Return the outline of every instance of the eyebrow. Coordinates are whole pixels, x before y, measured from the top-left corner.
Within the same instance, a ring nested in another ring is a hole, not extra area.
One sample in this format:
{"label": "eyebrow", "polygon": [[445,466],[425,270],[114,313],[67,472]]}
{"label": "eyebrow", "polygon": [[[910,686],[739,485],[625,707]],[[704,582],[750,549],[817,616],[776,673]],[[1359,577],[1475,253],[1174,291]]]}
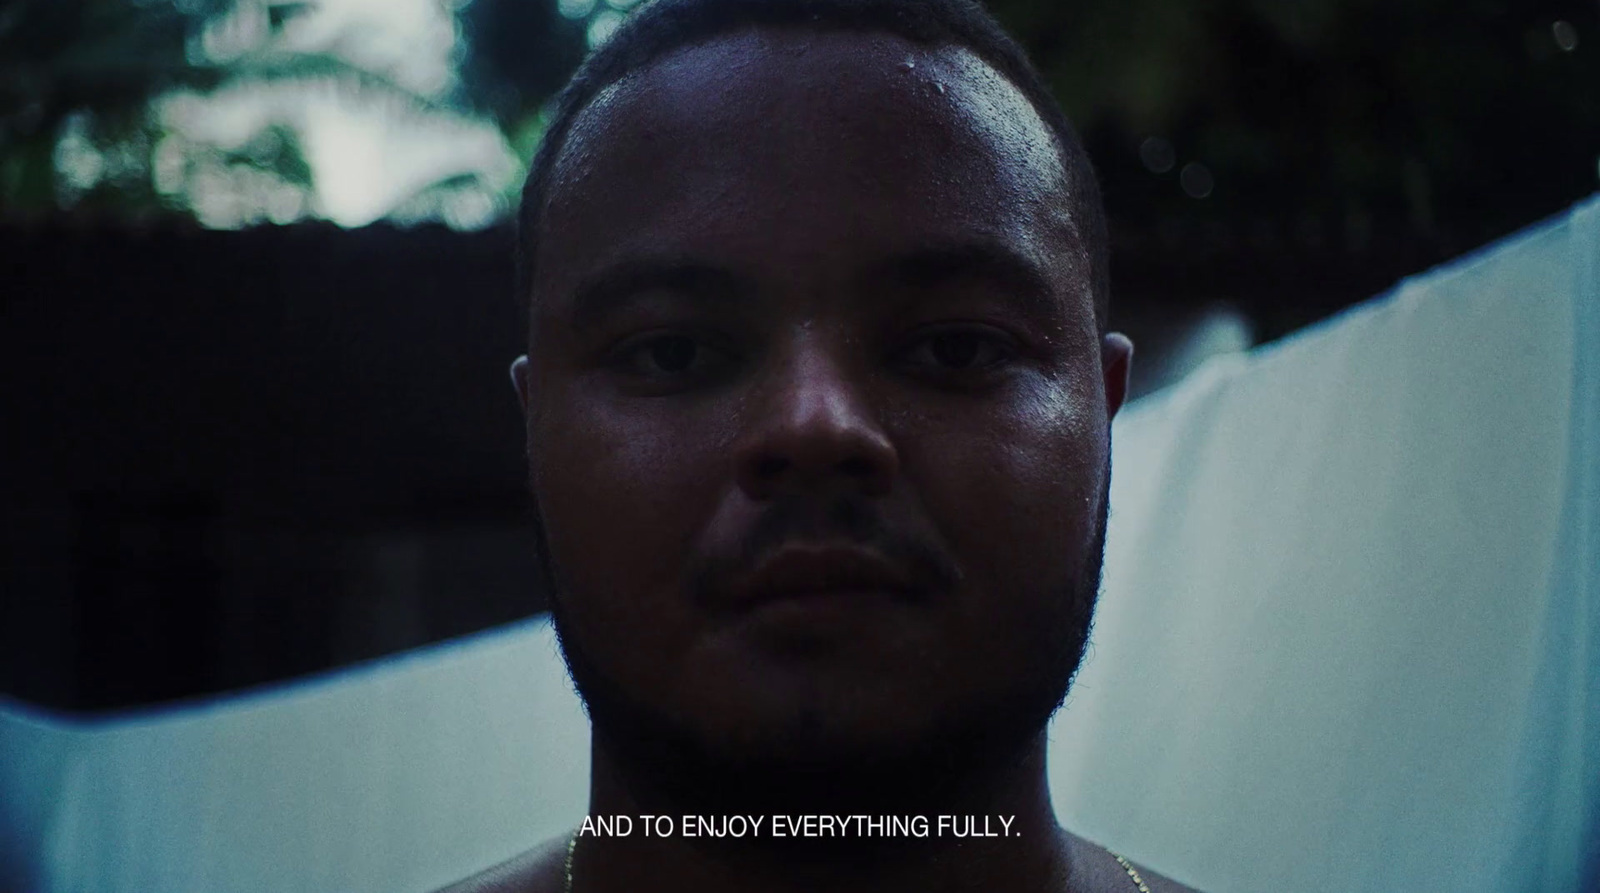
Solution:
{"label": "eyebrow", "polygon": [[1055,319],[1062,312],[1062,303],[1050,278],[1038,263],[1010,247],[995,241],[964,241],[923,246],[891,260],[882,268],[891,282],[916,290],[927,290],[948,284],[969,282],[993,285],[1030,315],[1045,319]]}
{"label": "eyebrow", "polygon": [[[1045,321],[1057,319],[1063,308],[1050,279],[1036,262],[1000,242],[981,240],[935,243],[921,246],[876,265],[876,278],[918,292],[950,284],[979,283],[992,285],[1028,315]],[[578,284],[571,303],[572,324],[579,330],[593,328],[651,291],[669,292],[680,298],[722,309],[730,309],[756,290],[753,284],[729,270],[689,257],[645,257],[628,260],[606,268]]]}
{"label": "eyebrow", "polygon": [[575,289],[571,307],[573,326],[581,330],[594,327],[651,291],[664,291],[699,302],[722,306],[733,304],[737,296],[750,290],[742,278],[724,269],[688,258],[637,258],[606,268],[583,282]]}

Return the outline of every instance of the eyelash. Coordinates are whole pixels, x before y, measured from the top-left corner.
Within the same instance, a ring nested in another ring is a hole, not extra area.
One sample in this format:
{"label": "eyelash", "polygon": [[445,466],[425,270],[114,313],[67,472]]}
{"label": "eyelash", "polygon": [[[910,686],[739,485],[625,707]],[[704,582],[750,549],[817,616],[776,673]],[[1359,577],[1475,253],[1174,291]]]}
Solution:
{"label": "eyelash", "polygon": [[624,370],[644,378],[661,379],[693,377],[695,373],[674,371],[657,372],[638,369],[636,360],[644,356],[654,347],[674,341],[687,341],[697,352],[696,357],[711,352],[723,353],[725,360],[732,357],[728,351],[712,346],[709,339],[688,332],[660,331],[630,339],[618,348],[615,355],[617,365]]}
{"label": "eyelash", "polygon": [[936,363],[928,364],[938,375],[955,375],[989,373],[1017,358],[1018,352],[1012,339],[990,326],[968,325],[947,325],[922,331],[911,341],[909,346],[901,351],[901,355],[909,355],[918,348],[925,345],[932,349],[937,338],[953,336],[969,336],[977,339],[976,351],[981,354],[986,346],[995,358],[978,365],[958,368],[941,366]]}
{"label": "eyelash", "polygon": [[[657,331],[627,340],[613,352],[613,365],[630,375],[658,381],[689,380],[714,373],[717,367],[738,359],[734,353],[715,345],[714,340],[691,332]],[[980,356],[987,349],[992,359],[979,365],[964,367],[943,366],[936,362],[903,364],[920,370],[922,374],[948,378],[991,374],[1017,357],[1018,352],[1011,338],[990,326],[969,325],[947,325],[921,331],[895,353],[900,357],[909,357],[920,348],[933,349],[937,338],[955,336],[969,336],[978,339],[974,349]],[[697,352],[691,356],[689,364],[709,354],[721,354],[720,362],[714,362],[711,368],[676,370],[647,370],[640,368],[639,361],[649,357],[649,351],[673,341],[687,342]]]}

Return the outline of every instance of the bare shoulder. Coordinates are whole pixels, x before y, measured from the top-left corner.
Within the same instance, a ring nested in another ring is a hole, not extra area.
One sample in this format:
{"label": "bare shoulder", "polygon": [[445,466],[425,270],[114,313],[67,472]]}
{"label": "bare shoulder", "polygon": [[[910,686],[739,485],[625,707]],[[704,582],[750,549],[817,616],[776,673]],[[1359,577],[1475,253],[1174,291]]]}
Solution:
{"label": "bare shoulder", "polygon": [[[1138,889],[1133,876],[1110,850],[1069,833],[1069,846],[1072,854],[1075,882],[1085,891],[1116,893],[1133,893]],[[1151,893],[1199,893],[1191,888],[1129,860],[1128,864]]]}
{"label": "bare shoulder", "polygon": [[561,893],[564,879],[563,870],[566,853],[567,838],[563,837],[548,841],[518,856],[441,890],[436,893]]}

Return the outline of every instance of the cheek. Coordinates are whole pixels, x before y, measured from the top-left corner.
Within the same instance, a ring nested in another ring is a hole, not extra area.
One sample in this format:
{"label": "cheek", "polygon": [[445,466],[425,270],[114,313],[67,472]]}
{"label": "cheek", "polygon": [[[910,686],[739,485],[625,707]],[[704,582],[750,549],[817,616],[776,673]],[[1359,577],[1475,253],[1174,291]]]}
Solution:
{"label": "cheek", "polygon": [[1096,529],[1106,453],[1103,416],[1087,389],[1039,388],[983,419],[945,420],[946,430],[923,433],[918,439],[929,445],[916,462],[917,483],[930,512],[975,585],[987,592],[1053,591],[1080,572]]}
{"label": "cheek", "polygon": [[684,414],[615,411],[601,401],[577,393],[542,412],[531,439],[539,446],[530,452],[531,478],[543,512],[552,563],[574,621],[587,625],[662,625],[663,634],[679,624],[670,616],[682,600],[676,598],[685,557],[713,489],[711,450],[704,433],[708,429]]}

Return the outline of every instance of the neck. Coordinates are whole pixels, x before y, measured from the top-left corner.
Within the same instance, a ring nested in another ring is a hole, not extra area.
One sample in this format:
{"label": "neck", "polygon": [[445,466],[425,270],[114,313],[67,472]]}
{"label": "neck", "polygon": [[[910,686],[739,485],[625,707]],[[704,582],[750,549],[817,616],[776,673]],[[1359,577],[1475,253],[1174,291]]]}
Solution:
{"label": "neck", "polygon": [[[601,893],[646,889],[692,890],[703,893],[761,890],[796,893],[826,890],[844,893],[927,893],[977,889],[1056,891],[1068,889],[1069,865],[1067,837],[1057,824],[1048,796],[1042,732],[1013,758],[947,778],[909,809],[886,809],[851,817],[871,807],[844,808],[812,821],[808,837],[801,813],[822,811],[814,805],[792,810],[762,806],[744,811],[718,807],[655,783],[619,761],[616,752],[597,735],[592,750],[590,816],[631,816],[633,832],[626,836],[580,836],[573,862],[574,893]],[[742,837],[714,836],[735,813],[760,830]],[[672,835],[646,834],[640,815],[670,816]],[[711,820],[710,836],[685,836],[684,815]],[[786,836],[773,835],[780,825]]]}

